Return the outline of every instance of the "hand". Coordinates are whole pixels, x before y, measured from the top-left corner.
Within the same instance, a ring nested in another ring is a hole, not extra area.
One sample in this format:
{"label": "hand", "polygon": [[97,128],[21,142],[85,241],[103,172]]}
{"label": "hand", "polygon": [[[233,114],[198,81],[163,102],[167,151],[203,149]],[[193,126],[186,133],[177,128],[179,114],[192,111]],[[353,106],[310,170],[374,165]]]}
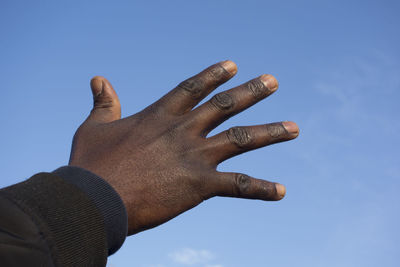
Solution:
{"label": "hand", "polygon": [[116,93],[109,82],[103,77],[94,77],[91,81],[91,86],[94,97],[94,106],[89,116],[75,134],[69,164],[87,169],[105,179],[120,195],[127,209],[128,215],[129,235],[160,225],[207,199],[216,196],[223,196],[267,200],[281,200],[286,193],[283,185],[249,177],[245,174],[220,172],[216,171],[217,165],[225,160],[241,153],[271,144],[296,138],[300,130],[294,122],[282,122],[256,126],[234,127],[211,137],[207,137],[209,132],[224,121],[247,108],[276,91],[278,83],[272,75],[263,75],[237,87],[217,94],[200,106],[193,108],[214,89],[234,76],[238,70],[232,61],[225,61],[212,66],[183,82],[156,102],[140,112],[127,118],[121,119],[120,104]]}

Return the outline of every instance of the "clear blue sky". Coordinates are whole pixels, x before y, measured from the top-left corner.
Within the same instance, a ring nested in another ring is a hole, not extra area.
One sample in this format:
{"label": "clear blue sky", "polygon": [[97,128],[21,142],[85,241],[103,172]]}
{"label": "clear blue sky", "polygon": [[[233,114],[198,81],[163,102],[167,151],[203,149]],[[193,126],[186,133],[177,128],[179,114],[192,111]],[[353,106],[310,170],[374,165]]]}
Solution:
{"label": "clear blue sky", "polygon": [[243,172],[253,176],[280,182],[287,186],[287,197],[277,202],[215,198],[155,229],[129,237],[121,250],[109,258],[109,266],[170,267],[241,267],[245,266],[352,267],[397,267],[400,261],[400,160],[399,156],[400,108],[400,1],[322,1],[21,1],[1,0],[0,5],[0,75],[1,79],[0,132],[0,186],[6,186],[23,180],[40,171],[50,171],[67,163],[73,134],[90,110],[92,103],[89,81],[93,75],[103,75],[112,82],[121,100],[123,117],[140,110],[157,99],[181,81],[215,62],[230,59],[236,62],[239,70],[237,76],[216,92],[236,85],[264,73],[274,74],[280,82],[280,88],[274,95],[223,124],[214,133],[232,126],[256,124],[285,120],[296,120],[302,132],[297,140],[264,148],[239,156],[220,165],[219,170]]}

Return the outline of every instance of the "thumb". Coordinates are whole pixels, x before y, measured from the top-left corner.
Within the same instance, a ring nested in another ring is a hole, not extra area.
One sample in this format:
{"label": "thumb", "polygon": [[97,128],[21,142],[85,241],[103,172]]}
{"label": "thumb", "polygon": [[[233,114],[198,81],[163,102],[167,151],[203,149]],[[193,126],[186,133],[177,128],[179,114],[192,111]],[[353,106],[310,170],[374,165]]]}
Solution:
{"label": "thumb", "polygon": [[121,109],[119,100],[117,95],[115,91],[107,79],[101,76],[96,76],[92,78],[90,84],[94,101],[93,108],[87,120],[91,120],[105,123],[120,119],[121,117]]}

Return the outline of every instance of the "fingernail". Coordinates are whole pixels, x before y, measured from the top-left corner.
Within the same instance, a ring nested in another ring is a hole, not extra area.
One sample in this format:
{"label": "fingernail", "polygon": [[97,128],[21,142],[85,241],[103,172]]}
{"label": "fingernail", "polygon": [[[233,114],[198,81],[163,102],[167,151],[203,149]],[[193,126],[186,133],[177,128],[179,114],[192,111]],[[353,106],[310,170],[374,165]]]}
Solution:
{"label": "fingernail", "polygon": [[94,77],[91,81],[91,87],[93,94],[94,97],[100,96],[103,91],[104,86],[104,82],[103,79],[96,77]]}
{"label": "fingernail", "polygon": [[267,74],[265,74],[260,76],[260,79],[263,83],[269,90],[269,91],[273,92],[277,90],[279,85],[278,82],[274,76]]}
{"label": "fingernail", "polygon": [[282,124],[286,130],[286,131],[292,135],[292,137],[297,137],[299,134],[299,129],[296,123],[288,121],[284,121],[286,122],[282,122]]}
{"label": "fingernail", "polygon": [[237,73],[237,67],[235,63],[229,60],[228,60],[221,62],[221,66],[227,71],[231,74],[233,75]]}
{"label": "fingernail", "polygon": [[286,193],[286,189],[284,185],[277,183],[275,183],[276,190],[279,197],[282,198],[284,197]]}

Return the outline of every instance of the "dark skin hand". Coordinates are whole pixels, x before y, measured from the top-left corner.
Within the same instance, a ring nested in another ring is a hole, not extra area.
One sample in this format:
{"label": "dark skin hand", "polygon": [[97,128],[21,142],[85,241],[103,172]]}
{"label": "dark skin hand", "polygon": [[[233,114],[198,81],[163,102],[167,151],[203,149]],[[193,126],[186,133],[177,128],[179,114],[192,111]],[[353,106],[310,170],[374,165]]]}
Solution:
{"label": "dark skin hand", "polygon": [[210,100],[195,108],[198,103],[220,85],[232,78],[237,73],[237,66],[231,61],[224,61],[212,66],[183,82],[156,102],[134,115],[121,119],[120,105],[116,92],[105,78],[97,76],[90,81],[94,99],[94,106],[89,116],[75,134],[69,164],[87,169],[105,179],[120,195],[126,207],[128,214],[129,235],[157,226],[196,206],[205,200],[215,196],[222,196],[266,200],[281,200],[285,194],[285,187],[280,184],[249,177],[245,174],[221,172],[216,171],[218,164],[238,154],[275,143],[295,139],[300,131],[294,122],[281,122],[255,126],[235,127],[208,138],[208,133],[224,121],[270,95],[278,88],[278,81],[271,75],[263,75],[239,86],[215,95]]}

